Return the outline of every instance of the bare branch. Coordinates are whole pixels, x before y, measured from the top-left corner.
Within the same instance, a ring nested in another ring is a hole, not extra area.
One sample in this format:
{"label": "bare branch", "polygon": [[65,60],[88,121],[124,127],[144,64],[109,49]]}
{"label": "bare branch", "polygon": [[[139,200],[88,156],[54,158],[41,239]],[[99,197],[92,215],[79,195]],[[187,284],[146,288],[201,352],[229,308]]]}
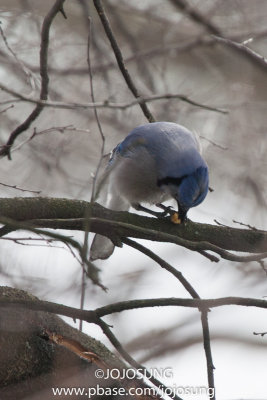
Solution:
{"label": "bare branch", "polygon": [[[86,256],[84,255],[83,246],[71,237],[56,233],[32,227],[30,224],[24,223],[17,221],[12,220],[8,218],[0,217],[0,223],[5,224],[0,230],[0,237],[9,233],[20,229],[29,231],[37,234],[46,236],[53,239],[60,241],[67,245],[69,245],[78,251],[82,261],[80,264],[83,270],[88,277],[95,284],[105,291],[108,289],[100,282],[98,278],[97,269],[92,262],[88,260]],[[86,266],[91,273],[89,276]]]}
{"label": "bare branch", "polygon": [[[175,268],[151,251],[140,244],[133,241],[129,239],[122,240],[127,244],[143,253],[152,259],[160,265],[164,269],[171,273],[180,282],[193,298],[201,298],[189,282],[183,275],[180,271]],[[213,372],[214,368],[212,358],[210,338],[208,319],[208,310],[200,310],[201,314],[201,320],[203,335],[203,341],[207,364],[208,378],[209,388],[213,389],[212,392],[215,393],[214,382],[214,374]],[[212,398],[215,400],[215,396]]]}
{"label": "bare branch", "polygon": [[233,222],[242,226],[248,227],[250,229],[255,231],[259,230],[255,227],[250,225],[251,224],[246,224],[239,221],[233,220]]}
{"label": "bare branch", "polygon": [[32,193],[35,194],[40,194],[41,192],[42,191],[32,190],[26,189],[19,187],[16,185],[11,185],[1,182],[0,181],[0,185],[6,187],[14,189],[19,191]]}
{"label": "bare branch", "polygon": [[267,332],[253,332],[253,335],[259,335],[263,337],[263,336],[267,335]]}
{"label": "bare branch", "polygon": [[20,149],[26,144],[30,142],[34,137],[53,132],[65,133],[63,132],[68,131],[82,132],[87,134],[91,131],[88,129],[81,129],[77,128],[72,125],[67,125],[65,126],[56,126],[45,129],[38,131],[35,127],[31,136],[27,139],[22,142],[18,145],[12,147],[11,152],[12,153],[19,150]]}
{"label": "bare branch", "polygon": [[178,306],[190,308],[198,308],[205,311],[210,308],[219,307],[228,305],[232,305],[248,307],[256,307],[264,309],[267,309],[267,300],[249,298],[235,297],[223,297],[225,298],[209,299],[194,299],[172,298],[146,299],[130,300],[123,302],[114,303],[106,306],[101,307],[96,309],[95,312],[99,317],[103,317],[114,313],[123,311],[128,310],[151,307],[170,306]]}
{"label": "bare branch", "polygon": [[35,300],[32,299],[28,301],[19,299],[15,300],[10,300],[7,298],[0,298],[0,307],[4,307],[25,308],[33,310],[49,312],[66,316],[75,319],[82,319],[89,323],[98,323],[98,319],[111,314],[128,310],[155,307],[164,307],[169,306],[174,307],[197,308],[202,310],[230,305],[249,307],[256,307],[262,309],[267,309],[267,300],[232,296],[212,299],[198,299],[176,298],[160,298],[131,300],[114,303],[91,310],[80,310],[79,308],[71,307],[47,301]]}
{"label": "bare branch", "polygon": [[13,50],[10,46],[5,35],[3,30],[1,26],[1,21],[0,23],[0,33],[2,37],[8,51],[9,51],[16,61],[16,62],[21,68],[24,73],[31,83],[32,89],[32,90],[36,89],[36,83],[35,85],[36,78],[33,72],[21,61]]}
{"label": "bare branch", "polygon": [[228,111],[223,109],[202,104],[195,101],[189,98],[188,96],[180,94],[170,94],[168,93],[159,95],[145,96],[140,97],[128,103],[116,103],[110,102],[106,100],[101,102],[85,103],[75,103],[52,101],[47,101],[35,99],[29,96],[23,95],[11,89],[0,83],[0,89],[4,90],[4,91],[17,97],[22,101],[24,101],[39,105],[43,107],[48,107],[64,109],[79,109],[77,108],[88,109],[105,108],[126,110],[131,107],[145,103],[161,100],[178,99],[194,106],[199,107],[206,110],[217,112],[224,114],[228,114]]}
{"label": "bare branch", "polygon": [[[166,386],[160,382],[160,381],[150,374],[145,374],[147,370],[144,366],[135,361],[131,356],[123,347],[116,337],[105,322],[100,319],[99,320],[98,325],[100,326],[103,332],[113,345],[121,356],[131,365],[145,375],[150,377],[149,380],[157,387],[161,389],[161,390],[165,388],[166,390]],[[181,398],[172,391],[170,394],[170,398],[178,400],[182,400]]]}
{"label": "bare branch", "polygon": [[190,6],[186,1],[187,0],[170,0],[171,3],[180,10],[181,10],[192,20],[205,28],[207,32],[212,33],[210,34],[221,36],[221,32],[219,28],[213,24],[202,14],[195,9]]}
{"label": "bare branch", "polygon": [[192,20],[205,28],[207,32],[211,34],[214,39],[218,42],[222,43],[243,54],[250,60],[257,65],[263,67],[267,72],[267,61],[264,57],[245,45],[250,41],[249,39],[240,43],[226,37],[222,31],[216,26],[209,21],[199,12],[187,4],[186,0],[170,0],[172,4],[181,10]]}
{"label": "bare branch", "polygon": [[[40,100],[46,100],[48,95],[48,87],[49,79],[47,69],[48,48],[49,44],[49,38],[50,28],[53,20],[58,12],[63,10],[63,4],[65,0],[57,0],[53,6],[48,13],[44,19],[42,29],[41,36],[40,59],[41,90],[40,95]],[[9,159],[11,159],[10,149],[18,136],[23,132],[28,129],[31,124],[39,115],[43,109],[43,105],[37,104],[35,108],[22,124],[19,125],[10,135],[8,140],[5,144],[0,151],[0,156],[8,156]]]}
{"label": "bare branch", "polygon": [[[200,138],[205,140],[214,146],[220,148],[222,150],[226,150],[224,151],[228,150],[228,148],[221,145],[201,135],[199,135]],[[213,191],[212,189],[211,191]]]}
{"label": "bare branch", "polygon": [[139,243],[127,238],[124,238],[122,241],[126,244],[136,249],[149,257],[157,263],[164,269],[171,273],[174,277],[180,281],[180,282],[188,292],[193,298],[200,298],[198,294],[188,281],[186,279],[181,272],[172,266],[160,257],[156,255],[156,254]]}
{"label": "bare branch", "polygon": [[[0,207],[2,221],[4,217],[19,221],[28,221],[31,226],[55,229],[83,230],[86,223],[84,216],[85,211],[89,206],[91,215],[90,224],[91,231],[111,237],[123,238],[128,237],[134,237],[142,239],[175,243],[195,251],[209,250],[235,261],[248,261],[261,259],[266,256],[267,248],[267,232],[259,230],[255,231],[247,229],[236,228],[205,224],[201,224],[190,221],[184,224],[178,225],[172,224],[168,218],[152,218],[131,213],[109,210],[96,203],[92,204],[84,201],[66,199],[46,198],[37,197],[31,198],[25,197],[21,198],[0,198]],[[245,257],[225,252],[224,249],[255,254]],[[26,222],[23,228],[27,229]]]}
{"label": "bare branch", "polygon": [[209,387],[211,390],[212,395],[211,399],[215,400],[216,399],[215,394],[214,371],[215,367],[214,366],[212,358],[211,346],[210,341],[210,334],[208,320],[208,309],[204,310],[202,308],[201,314],[201,318],[203,337],[203,344],[205,352],[207,368],[208,381]]}
{"label": "bare branch", "polygon": [[[101,320],[102,317],[113,313],[141,308],[167,306],[177,306],[197,308],[206,313],[209,308],[230,305],[236,305],[250,307],[257,307],[267,309],[267,301],[258,299],[234,297],[229,297],[214,299],[194,299],[172,298],[145,299],[133,300],[111,304],[107,306],[101,307],[94,310],[82,310],[75,308],[49,302],[31,299],[32,300],[10,300],[6,298],[0,298],[0,307],[6,307],[25,308],[33,310],[44,311],[67,316],[76,319],[78,318],[88,322],[96,324],[101,327],[106,336],[107,336],[114,346],[127,361],[136,368],[141,367],[144,372],[144,367],[139,365],[123,348],[117,339],[110,330],[106,323]],[[153,378],[151,381],[154,385],[158,386],[159,382]],[[209,377],[209,382],[211,388],[213,377]],[[212,369],[213,367],[212,361],[210,357],[211,367]],[[208,322],[204,319],[203,324],[204,325]],[[206,335],[206,340],[209,341],[209,339]],[[203,319],[206,318],[205,314]]]}
{"label": "bare branch", "polygon": [[0,111],[0,114],[2,114],[9,110],[10,109],[14,107],[14,106],[12,103],[11,105]]}
{"label": "bare branch", "polygon": [[246,46],[247,45],[243,42],[244,43],[239,43],[233,40],[225,38],[225,37],[218,35],[220,36],[214,36],[214,37],[216,41],[225,45],[237,51],[245,56],[250,60],[262,67],[267,71],[267,61],[264,56],[263,56],[259,54],[255,51]]}
{"label": "bare branch", "polygon": [[[147,239],[149,236],[149,240],[160,241],[164,241],[171,242],[194,251],[200,252],[204,256],[203,251],[212,251],[218,254],[223,258],[231,261],[242,262],[258,261],[263,259],[267,257],[267,251],[261,253],[248,256],[242,256],[236,255],[227,251],[220,247],[211,243],[204,241],[192,241],[166,233],[159,232],[148,228],[139,227],[133,226],[127,223],[118,222],[110,221],[105,221],[106,228],[106,231],[101,233],[107,236],[107,228],[111,234],[110,238],[114,240],[114,237],[118,238],[126,236],[143,237],[147,235]],[[101,218],[94,218],[94,217],[90,219],[93,225],[93,222],[99,223],[104,222]],[[112,232],[112,229],[116,231],[114,236],[114,231]],[[213,259],[211,261],[217,261],[219,260]],[[118,231],[122,232],[119,235]],[[128,233],[130,229],[132,232]]]}
{"label": "bare branch", "polygon": [[[119,67],[122,74],[126,82],[128,87],[135,97],[138,98],[140,97],[139,93],[128,71],[125,66],[123,56],[119,46],[115,37],[113,33],[109,22],[103,7],[101,0],[94,0],[94,4],[99,16],[106,34],[109,40],[115,56]],[[149,122],[154,122],[155,119],[145,102],[139,104],[145,116]]]}

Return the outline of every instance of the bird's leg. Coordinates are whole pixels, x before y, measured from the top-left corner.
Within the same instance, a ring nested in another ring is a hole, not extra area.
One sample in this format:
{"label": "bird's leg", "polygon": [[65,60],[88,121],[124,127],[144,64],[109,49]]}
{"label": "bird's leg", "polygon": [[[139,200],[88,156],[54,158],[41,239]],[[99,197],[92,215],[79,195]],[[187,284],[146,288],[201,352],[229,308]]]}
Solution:
{"label": "bird's leg", "polygon": [[174,214],[176,212],[174,211],[172,206],[165,206],[165,205],[161,203],[157,203],[156,206],[164,210],[162,213],[158,213],[161,214],[163,218],[164,217],[168,215],[170,215],[170,216]]}
{"label": "bird's leg", "polygon": [[172,214],[171,209],[171,207],[168,207],[161,204],[156,204],[156,206],[161,208],[165,211],[161,212],[159,212],[151,210],[145,207],[140,204],[133,204],[132,206],[137,210],[142,211],[159,218],[164,218],[166,215],[171,214]]}

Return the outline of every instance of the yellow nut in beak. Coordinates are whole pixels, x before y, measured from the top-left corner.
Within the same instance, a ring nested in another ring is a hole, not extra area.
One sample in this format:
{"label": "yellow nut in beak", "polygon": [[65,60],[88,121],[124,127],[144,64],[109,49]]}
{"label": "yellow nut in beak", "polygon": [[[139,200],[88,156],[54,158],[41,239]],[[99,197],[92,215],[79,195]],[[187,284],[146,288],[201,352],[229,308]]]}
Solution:
{"label": "yellow nut in beak", "polygon": [[179,214],[176,212],[172,214],[171,217],[171,222],[175,224],[181,224],[182,221],[181,220],[179,217]]}

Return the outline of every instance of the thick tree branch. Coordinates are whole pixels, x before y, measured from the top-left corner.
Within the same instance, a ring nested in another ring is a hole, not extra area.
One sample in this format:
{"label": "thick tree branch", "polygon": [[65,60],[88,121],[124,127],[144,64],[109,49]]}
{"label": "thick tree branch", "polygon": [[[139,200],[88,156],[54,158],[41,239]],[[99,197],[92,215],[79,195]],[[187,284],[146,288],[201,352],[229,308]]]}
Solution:
{"label": "thick tree branch", "polygon": [[42,301],[34,298],[28,300],[18,299],[11,299],[4,297],[0,297],[0,307],[13,308],[24,308],[37,311],[43,311],[66,316],[75,319],[82,319],[87,322],[90,323],[98,324],[99,319],[111,314],[128,310],[157,307],[174,307],[197,308],[204,311],[211,308],[233,305],[237,306],[252,307],[267,309],[267,300],[251,298],[237,297],[232,296],[212,299],[198,299],[176,298],[175,297],[131,300],[119,302],[100,307],[94,310],[82,310],[78,308],[71,307],[46,301]]}
{"label": "thick tree branch", "polygon": [[[112,304],[92,310],[82,310],[46,301],[41,301],[33,297],[29,298],[20,297],[18,298],[13,298],[4,294],[0,298],[0,308],[6,308],[11,311],[14,310],[18,313],[20,309],[25,309],[37,311],[43,311],[51,313],[63,315],[75,319],[82,319],[87,322],[100,326],[104,333],[111,341],[124,358],[136,368],[140,367],[122,347],[121,345],[105,323],[100,319],[105,316],[114,313],[141,308],[152,307],[177,306],[196,308],[201,309],[203,324],[205,327],[207,323],[207,311],[209,308],[229,305],[236,305],[250,307],[255,307],[267,309],[267,301],[263,300],[250,298],[230,297],[211,299],[199,299],[169,298],[143,299],[120,302]],[[208,369],[209,375],[209,386],[213,387],[212,361],[211,354],[209,359],[211,363]],[[209,343],[209,337],[205,336],[204,347]],[[161,383],[156,380],[152,382],[157,386]]]}
{"label": "thick tree branch", "polygon": [[[185,224],[179,225],[172,224],[168,218],[160,219],[141,216],[133,213],[112,211],[105,208],[96,203],[92,204],[84,201],[66,199],[46,198],[35,197],[37,198],[0,198],[0,214],[3,223],[4,218],[8,218],[25,223],[25,230],[29,226],[55,229],[84,230],[86,223],[84,216],[90,209],[90,228],[92,232],[105,235],[120,243],[120,238],[131,237],[149,240],[174,243],[188,248],[194,251],[212,251],[225,258],[235,261],[248,261],[259,260],[267,256],[267,232],[205,224],[201,224],[189,221]],[[229,252],[228,250],[253,254],[248,256],[240,256]],[[19,229],[22,229],[20,224]]]}
{"label": "thick tree branch", "polygon": [[[149,374],[145,367],[135,361],[124,349],[116,337],[109,328],[107,324],[93,311],[83,310],[46,301],[42,301],[35,298],[27,299],[8,299],[4,296],[0,298],[0,308],[7,308],[10,310],[15,309],[13,310],[26,309],[36,311],[43,311],[51,313],[63,315],[71,318],[75,320],[80,319],[89,323],[93,323],[99,326],[107,337],[125,360],[136,369],[147,377],[149,376],[149,380],[157,387],[162,390],[166,387],[157,379]],[[183,400],[173,392],[173,398],[177,400]]]}
{"label": "thick tree branch", "polygon": [[[26,306],[32,303],[41,303],[37,298],[23,291],[7,287],[0,287],[0,298],[10,302],[10,306],[0,307],[1,327],[0,341],[1,345],[0,364],[0,397],[7,400],[30,398],[34,393],[38,393],[38,399],[46,399],[51,397],[51,388],[57,386],[80,387],[94,388],[98,386],[104,387],[108,385],[128,388],[146,388],[147,384],[139,379],[133,379],[121,378],[110,380],[99,378],[96,372],[98,367],[104,371],[114,368],[123,373],[129,368],[105,347],[102,343],[76,330],[64,322],[52,312],[53,303],[47,305],[50,312],[37,311],[34,307],[27,307],[23,309],[18,305],[14,307],[14,303],[25,302]],[[140,399],[133,390],[133,399]],[[144,396],[141,398],[149,400],[151,396]],[[160,397],[155,395],[155,399]]]}

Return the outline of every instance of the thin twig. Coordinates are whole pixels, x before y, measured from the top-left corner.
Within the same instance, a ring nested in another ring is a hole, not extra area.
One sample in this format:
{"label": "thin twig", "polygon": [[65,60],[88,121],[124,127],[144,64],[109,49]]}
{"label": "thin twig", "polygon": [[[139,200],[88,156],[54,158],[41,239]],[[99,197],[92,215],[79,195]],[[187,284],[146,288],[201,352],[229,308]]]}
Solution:
{"label": "thin twig", "polygon": [[0,185],[6,187],[20,191],[25,192],[27,192],[35,194],[40,194],[41,192],[42,191],[32,190],[26,189],[19,187],[16,185],[12,185],[6,184],[2,182],[0,182]]}
{"label": "thin twig", "polygon": [[[100,136],[101,142],[100,156],[99,159],[93,179],[93,184],[91,198],[91,202],[95,201],[95,189],[97,177],[99,173],[102,161],[105,151],[105,137],[100,121],[97,109],[98,108],[94,106],[93,108],[95,117],[97,124]],[[90,17],[88,18],[89,24],[88,40],[87,45],[87,58],[88,70],[90,86],[91,96],[92,103],[95,104],[95,96],[94,91],[93,76],[91,62],[90,54],[91,42],[92,29],[91,28],[91,19]]]}
{"label": "thin twig", "polygon": [[35,90],[37,85],[35,81],[37,81],[35,74],[19,59],[17,55],[10,46],[7,39],[1,26],[1,20],[0,22],[0,33],[2,37],[6,47],[8,51],[9,51],[16,61],[16,62],[21,68],[24,73],[30,82],[32,87],[32,90]]}
{"label": "thin twig", "polygon": [[[145,103],[161,100],[168,99],[178,99],[194,106],[202,108],[202,109],[216,112],[224,114],[228,114],[227,110],[220,108],[202,104],[195,101],[189,98],[188,96],[180,94],[172,94],[168,93],[159,95],[144,96],[140,96],[136,99],[130,102],[124,103],[116,103],[110,102],[106,100],[101,102],[89,103],[74,103],[42,100],[34,99],[30,96],[24,95],[11,89],[4,85],[5,84],[0,83],[0,89],[8,93],[17,97],[22,101],[24,101],[39,105],[43,107],[48,107],[64,109],[79,109],[77,108],[86,109],[105,108],[118,109],[125,110],[131,107]],[[14,100],[9,100],[14,102]]]}
{"label": "thin twig", "polygon": [[[128,87],[134,96],[139,99],[140,95],[127,69],[126,69],[122,53],[115,37],[113,33],[109,22],[102,4],[101,0],[93,0],[94,4],[106,34],[109,40],[115,56],[120,70],[126,82]],[[155,119],[145,102],[139,104],[145,116],[149,122],[154,122]]]}
{"label": "thin twig", "polygon": [[11,105],[0,111],[0,114],[2,114],[12,108],[14,108],[14,106],[12,103]]}
{"label": "thin twig", "polygon": [[214,146],[220,148],[222,150],[228,150],[228,147],[225,147],[213,141],[212,140],[205,137],[201,135],[199,135],[200,138],[205,140]]}
{"label": "thin twig", "polygon": [[208,320],[208,309],[204,310],[202,308],[201,314],[201,318],[203,337],[203,344],[206,357],[207,368],[207,372],[209,389],[211,389],[211,392],[212,396],[210,399],[216,400],[215,392],[214,375],[214,370],[215,368],[213,363],[211,350],[210,339],[210,334]]}
{"label": "thin twig", "polygon": [[91,130],[77,128],[72,125],[68,125],[66,126],[58,126],[52,127],[39,131],[38,132],[36,128],[34,128],[32,135],[27,139],[20,143],[19,145],[15,146],[12,147],[11,152],[12,153],[19,150],[20,149],[26,144],[31,141],[34,137],[41,135],[46,134],[53,132],[56,132],[63,133],[66,131],[84,132],[84,133],[88,134],[90,131]]}
{"label": "thin twig", "polygon": [[[99,173],[105,149],[105,137],[100,121],[98,114],[97,108],[94,106],[94,113],[100,135],[101,143],[100,155],[98,163],[93,178],[92,190],[91,195],[91,203],[95,201],[95,190],[97,177]],[[88,15],[88,29],[87,52],[87,59],[88,71],[90,87],[90,91],[92,103],[95,103],[94,87],[90,53],[92,33],[91,24],[91,19]],[[88,245],[90,226],[90,210],[88,207],[85,212],[86,223],[85,226],[85,231],[83,245],[83,255],[86,260],[88,253]],[[82,277],[82,287],[80,304],[80,308],[83,309],[85,300],[85,290],[86,286],[85,281],[85,273],[83,268]],[[93,274],[89,267],[87,272],[89,275]],[[82,331],[82,320],[80,320],[80,325],[79,327]]]}
{"label": "thin twig", "polygon": [[[41,37],[40,58],[40,65],[41,85],[40,100],[46,100],[48,96],[48,89],[49,79],[47,67],[48,50],[49,42],[49,38],[50,28],[53,20],[59,11],[63,11],[63,4],[65,0],[57,0],[44,19],[42,27]],[[9,159],[11,159],[10,149],[18,136],[23,132],[28,129],[31,124],[39,115],[43,109],[43,106],[38,103],[34,109],[24,122],[15,128],[10,135],[6,143],[0,151],[0,156],[8,156]]]}
{"label": "thin twig", "polygon": [[243,43],[239,43],[233,40],[225,38],[225,37],[219,35],[215,35],[214,37],[216,41],[225,45],[237,51],[247,57],[248,59],[264,69],[266,72],[267,70],[267,59],[263,56],[255,51],[251,49]]}
{"label": "thin twig", "polygon": [[[84,309],[85,297],[86,285],[86,281],[85,277],[86,277],[84,261],[82,267],[81,285],[81,289],[80,304],[80,309],[82,310]],[[79,326],[79,330],[82,331],[83,329],[83,321],[84,320],[80,319]],[[86,236],[86,231],[85,234]]]}
{"label": "thin twig", "polygon": [[267,332],[253,332],[253,335],[259,335],[263,337],[263,336],[267,335]]}
{"label": "thin twig", "polygon": [[258,231],[259,230],[255,227],[250,225],[251,224],[246,224],[239,221],[233,220],[233,222],[242,226],[244,226],[254,231]]}
{"label": "thin twig", "polygon": [[[55,239],[71,246],[78,251],[80,256],[83,263],[81,264],[86,274],[92,281],[95,284],[105,291],[108,289],[98,280],[96,271],[97,270],[93,263],[87,259],[84,255],[83,248],[77,241],[70,237],[57,233],[46,231],[42,229],[36,228],[29,224],[29,223],[17,221],[7,218],[0,216],[0,223],[5,225],[0,229],[0,236],[3,236],[7,234],[20,229],[25,230],[41,235],[47,236],[50,238]],[[89,270],[94,271],[90,276],[86,269],[84,263]]]}

